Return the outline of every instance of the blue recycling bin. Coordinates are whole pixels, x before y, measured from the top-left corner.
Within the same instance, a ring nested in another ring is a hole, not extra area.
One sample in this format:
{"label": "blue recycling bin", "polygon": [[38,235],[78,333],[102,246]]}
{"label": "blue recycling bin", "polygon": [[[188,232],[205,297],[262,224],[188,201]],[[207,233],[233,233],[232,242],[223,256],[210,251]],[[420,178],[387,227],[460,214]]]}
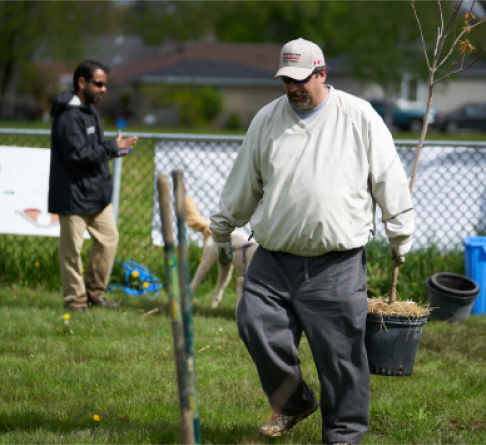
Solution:
{"label": "blue recycling bin", "polygon": [[463,243],[465,250],[465,266],[466,276],[475,281],[479,286],[480,292],[473,305],[471,312],[471,314],[478,315],[486,314],[486,236],[480,236],[476,237],[466,237],[463,239]]}

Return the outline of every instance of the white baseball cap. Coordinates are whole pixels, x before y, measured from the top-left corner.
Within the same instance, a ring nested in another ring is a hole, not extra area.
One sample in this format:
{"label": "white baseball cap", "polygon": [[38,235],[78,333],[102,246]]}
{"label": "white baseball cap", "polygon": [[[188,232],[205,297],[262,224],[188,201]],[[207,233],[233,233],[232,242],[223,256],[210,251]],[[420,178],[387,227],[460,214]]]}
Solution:
{"label": "white baseball cap", "polygon": [[275,79],[281,76],[287,76],[296,80],[303,80],[310,76],[314,69],[318,67],[325,67],[325,60],[321,48],[312,42],[300,38],[289,42],[283,46],[280,56],[280,62],[279,69],[274,78]]}

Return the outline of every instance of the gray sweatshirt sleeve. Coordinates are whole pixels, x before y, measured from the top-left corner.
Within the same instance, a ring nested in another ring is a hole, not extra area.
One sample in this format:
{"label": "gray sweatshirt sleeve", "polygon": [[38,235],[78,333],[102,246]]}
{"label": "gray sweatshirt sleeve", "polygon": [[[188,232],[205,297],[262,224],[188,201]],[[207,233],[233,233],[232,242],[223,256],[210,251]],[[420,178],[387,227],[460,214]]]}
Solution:
{"label": "gray sweatshirt sleeve", "polygon": [[382,210],[382,221],[385,225],[386,234],[390,242],[396,245],[404,244],[410,240],[415,229],[414,218],[414,212],[407,178],[394,144],[392,136],[380,116],[373,111],[369,124],[368,139],[368,145],[370,164],[370,180],[373,198]]}
{"label": "gray sweatshirt sleeve", "polygon": [[220,196],[218,211],[210,217],[210,228],[214,240],[218,242],[224,242],[229,241],[231,234],[236,227],[241,227],[247,224],[257,207],[259,202],[263,195],[263,186],[261,178],[258,140],[256,128],[258,117],[252,122]]}

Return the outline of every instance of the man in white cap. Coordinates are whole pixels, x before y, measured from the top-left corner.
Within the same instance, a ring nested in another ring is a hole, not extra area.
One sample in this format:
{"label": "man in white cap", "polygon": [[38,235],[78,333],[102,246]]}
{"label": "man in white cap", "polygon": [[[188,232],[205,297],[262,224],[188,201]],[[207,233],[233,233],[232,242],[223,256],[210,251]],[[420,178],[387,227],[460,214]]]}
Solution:
{"label": "man in white cap", "polygon": [[373,236],[374,204],[380,205],[392,255],[403,259],[410,249],[414,227],[413,207],[405,173],[397,154],[392,137],[382,119],[367,102],[326,85],[326,66],[321,49],[312,42],[298,39],[286,44],[281,51],[280,68],[275,77],[282,79],[286,94],[261,109],[253,120],[221,194],[218,212],[212,215],[210,226],[219,260],[224,263],[232,260],[230,235],[234,228],[243,226],[250,220],[255,239],[260,243],[245,277],[244,292],[236,313],[239,333],[255,362],[262,385],[273,411],[271,418],[260,427],[260,434],[269,437],[280,436],[317,409],[318,403],[313,392],[304,382],[299,364],[298,349],[303,331],[310,345],[319,376],[323,443],[359,443],[367,430],[369,422],[369,371],[364,339],[367,313],[366,260],[364,246]]}

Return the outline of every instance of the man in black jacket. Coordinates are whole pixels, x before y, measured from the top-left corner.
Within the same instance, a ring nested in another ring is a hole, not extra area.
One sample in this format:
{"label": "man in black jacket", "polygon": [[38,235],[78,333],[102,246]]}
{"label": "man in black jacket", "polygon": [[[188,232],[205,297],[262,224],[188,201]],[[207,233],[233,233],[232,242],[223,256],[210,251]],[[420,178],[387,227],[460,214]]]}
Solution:
{"label": "man in black jacket", "polygon": [[[65,304],[66,308],[81,311],[87,310],[89,305],[108,307],[117,307],[116,303],[105,300],[103,296],[113,264],[118,241],[118,232],[115,224],[111,199],[113,186],[108,163],[110,159],[127,155],[137,141],[138,137],[129,137],[122,140],[121,133],[116,140],[105,141],[101,120],[93,105],[101,100],[106,90],[106,84],[109,68],[99,62],[85,61],[75,69],[73,81],[74,91],[63,91],[56,97],[50,114],[54,117],[51,140],[51,155],[48,208],[50,213],[60,214],[60,260],[62,284]],[[89,232],[93,240],[85,279],[83,279],[83,268],[80,255],[85,229]]]}

